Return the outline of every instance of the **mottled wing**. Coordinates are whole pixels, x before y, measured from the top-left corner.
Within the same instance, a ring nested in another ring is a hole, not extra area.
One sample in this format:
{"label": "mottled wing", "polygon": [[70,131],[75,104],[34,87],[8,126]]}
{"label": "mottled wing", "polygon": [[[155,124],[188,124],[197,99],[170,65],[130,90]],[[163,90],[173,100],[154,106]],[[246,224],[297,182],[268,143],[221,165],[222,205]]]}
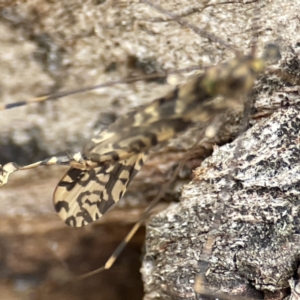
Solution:
{"label": "mottled wing", "polygon": [[84,170],[71,167],[63,177],[59,183],[54,193],[53,199],[55,208],[59,216],[64,220],[67,225],[75,227],[80,227],[88,224],[98,219],[114,204],[119,201],[125,192],[128,185],[133,178],[142,166],[146,158],[145,153],[139,153],[127,159],[111,164],[105,164],[94,169]]}

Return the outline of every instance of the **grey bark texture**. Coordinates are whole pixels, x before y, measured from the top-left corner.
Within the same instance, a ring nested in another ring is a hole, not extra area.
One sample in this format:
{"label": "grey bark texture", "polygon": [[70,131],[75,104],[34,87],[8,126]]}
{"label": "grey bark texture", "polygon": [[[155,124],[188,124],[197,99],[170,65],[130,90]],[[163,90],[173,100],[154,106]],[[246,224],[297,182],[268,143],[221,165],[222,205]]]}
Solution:
{"label": "grey bark texture", "polygon": [[[294,115],[299,94],[295,76],[299,70],[299,4],[295,1],[198,1],[180,1],[155,1],[176,14],[185,16],[192,23],[214,34],[247,54],[251,45],[253,9],[259,20],[257,54],[261,54],[265,43],[274,42],[281,46],[283,58],[278,66],[273,66],[273,71],[285,70],[285,82],[274,74],[261,77],[256,89],[254,116],[250,122],[256,126],[239,138],[241,145],[233,144],[224,149],[226,157],[220,148],[196,173],[194,181],[183,189],[181,204],[177,204],[150,221],[147,235],[146,254],[142,269],[146,299],[201,298],[194,290],[194,282],[204,270],[208,281],[205,291],[214,295],[225,292],[238,295],[249,290],[252,297],[273,297],[275,290],[286,295],[288,280],[296,292],[297,288],[297,262],[296,222],[297,207],[292,197],[287,196],[279,182],[277,192],[281,192],[280,198],[266,187],[260,198],[252,196],[259,188],[245,185],[241,167],[246,168],[243,158],[252,155],[243,144],[243,139],[260,148],[258,139],[249,135],[270,122],[286,128],[294,127],[287,117]],[[0,3],[0,29],[1,103],[10,103],[39,95],[89,86],[125,77],[188,67],[194,65],[204,67],[223,62],[234,55],[230,50],[202,38],[138,1],[52,1],[36,0],[16,4],[14,0]],[[86,281],[65,284],[69,271],[81,274],[101,265],[138,217],[146,202],[155,196],[174,168],[199,137],[204,124],[200,124],[153,154],[130,187],[119,207],[109,213],[98,223],[87,228],[78,229],[68,228],[56,217],[52,205],[52,193],[65,168],[48,168],[15,173],[0,193],[0,287],[7,299],[141,299],[143,294],[138,270],[143,235],[141,231],[114,270]],[[133,108],[165,94],[172,86],[161,79],[109,87],[51,102],[0,112],[0,164],[15,161],[23,165],[60,153],[73,153],[81,150],[85,143],[99,130]],[[214,144],[224,144],[238,135],[242,115],[229,113],[219,117],[219,133],[211,140],[205,138],[199,143],[198,156],[188,163],[167,193],[168,198],[174,199],[183,184],[189,180],[190,171],[209,155]],[[247,168],[249,172],[263,171],[253,163],[260,161],[276,165],[260,168],[273,172],[282,154],[274,148],[273,157],[268,157],[269,136],[264,139],[266,150],[264,159],[257,156]],[[264,242],[267,234],[273,237],[273,242],[256,245],[272,254],[265,265],[258,263],[264,255],[251,244],[250,237],[259,232]],[[243,209],[236,197],[243,194],[243,187],[254,191]],[[290,166],[289,191],[296,191],[292,183],[297,180],[296,162]],[[213,238],[213,253],[202,253],[209,231]],[[270,280],[275,260],[281,268],[276,282]],[[297,145],[297,139],[285,131],[281,141],[291,140],[291,147]],[[257,254],[257,265],[247,262],[246,258]],[[239,246],[239,264],[231,259]],[[186,81],[193,72],[176,79]],[[183,257],[178,260],[176,254],[182,250]],[[276,172],[274,178],[287,177]],[[285,265],[280,258],[286,257],[290,253]],[[209,176],[216,186],[207,183]],[[269,114],[279,109],[270,120]],[[199,214],[198,218],[192,215],[193,210]],[[283,173],[285,166],[277,165]],[[169,244],[170,231],[174,236]],[[174,262],[169,268],[170,256]],[[232,246],[232,252],[224,251]]]}
{"label": "grey bark texture", "polygon": [[[279,110],[268,119],[258,123],[232,143],[216,149],[211,157],[205,160],[195,172],[195,179],[183,188],[180,203],[172,206],[152,218],[147,227],[146,244],[146,254],[143,264],[144,281],[148,295],[144,299],[202,299],[201,294],[217,294],[218,298],[231,299],[234,295],[250,299],[270,299],[281,299],[288,294],[289,281],[297,272],[299,261],[299,186],[300,178],[299,153],[299,107],[295,106]],[[194,283],[199,282],[201,273],[204,277],[202,290]],[[207,251],[207,242],[211,238],[212,251]]]}
{"label": "grey bark texture", "polygon": [[[254,109],[251,123],[256,124],[232,142],[221,147],[215,147],[213,154],[202,163],[194,172],[194,180],[183,187],[180,202],[151,218],[146,227],[146,247],[142,270],[146,299],[300,299],[300,295],[297,290],[299,259],[299,202],[300,184],[299,162],[300,154],[299,141],[299,68],[299,52],[296,40],[287,45],[286,38],[282,48],[283,59],[280,66],[275,73],[285,70],[289,76],[279,77],[267,75],[258,81],[255,91]],[[277,4],[273,1],[265,4],[266,16]],[[286,35],[277,35],[278,40],[284,39],[290,33],[286,22]],[[281,15],[288,13],[289,7],[284,8]],[[268,29],[264,26],[260,34]],[[293,33],[299,38],[297,30]],[[286,15],[290,22],[292,17]],[[273,25],[280,20],[279,16]]]}

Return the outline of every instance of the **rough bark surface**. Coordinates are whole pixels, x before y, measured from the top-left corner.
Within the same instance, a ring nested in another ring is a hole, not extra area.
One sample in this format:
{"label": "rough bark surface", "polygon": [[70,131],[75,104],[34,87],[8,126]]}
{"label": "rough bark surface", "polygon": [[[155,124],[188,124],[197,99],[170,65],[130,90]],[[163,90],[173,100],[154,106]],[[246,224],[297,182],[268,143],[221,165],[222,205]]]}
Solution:
{"label": "rough bark surface", "polygon": [[[234,55],[229,50],[198,36],[190,30],[183,27],[138,1],[124,2],[111,0],[103,1],[55,1],[33,0],[16,4],[15,1],[2,1],[0,5],[0,28],[1,102],[10,103],[38,95],[84,87],[134,75],[140,75],[198,65],[205,67],[225,60]],[[0,287],[4,299],[141,299],[143,294],[141,281],[138,272],[143,235],[141,231],[118,265],[113,270],[85,281],[65,284],[70,272],[81,274],[101,265],[128,231],[129,225],[135,222],[146,202],[157,194],[161,185],[170,175],[179,161],[185,157],[185,151],[198,139],[202,124],[168,144],[159,154],[154,154],[132,184],[123,201],[115,211],[111,211],[96,225],[81,229],[68,228],[55,216],[51,199],[54,188],[65,169],[56,167],[16,173],[0,192]],[[161,79],[150,81],[141,81],[131,84],[119,85],[69,97],[58,101],[0,112],[0,164],[13,161],[23,165],[60,153],[75,153],[98,131],[134,107],[163,95],[172,87]],[[281,69],[285,68],[295,74],[299,65],[297,49],[299,20],[297,3],[289,1],[261,1],[259,6],[252,2],[238,1],[233,2],[188,0],[180,1],[155,1],[171,11],[187,17],[189,21],[229,42],[244,53],[248,53],[251,42],[251,20],[254,8],[259,7],[262,28],[259,32],[258,43],[258,53],[262,53],[263,45],[268,42],[277,42],[283,47]],[[298,96],[298,90],[294,88],[292,79],[283,82],[275,76],[261,78],[260,97],[256,100],[255,117],[252,122],[269,114],[284,103],[293,105]],[[201,140],[197,158],[189,162],[168,192],[166,198],[176,198],[182,185],[188,181],[192,169],[199,165],[202,159],[209,155],[213,144],[223,144],[237,136],[241,116],[229,113],[220,118],[220,131],[213,140]],[[150,270],[143,267],[146,297],[167,297],[168,287],[174,284],[172,280],[160,282],[157,278],[164,278],[152,259]],[[208,208],[207,225],[218,206],[218,201],[213,208]],[[193,285],[181,285],[185,292]],[[161,245],[159,240],[152,239],[154,244]],[[170,298],[179,296],[172,291]],[[194,196],[199,189],[196,185],[194,189]],[[146,254],[146,264],[149,258],[153,255]],[[287,274],[282,282],[286,285]],[[185,191],[183,199],[189,197]],[[166,230],[169,230],[166,216]],[[230,273],[229,278],[237,279]],[[229,234],[224,242],[230,240]]]}
{"label": "rough bark surface", "polygon": [[[279,77],[267,75],[259,80],[255,92],[255,104],[251,122],[256,124],[231,143],[215,149],[211,157],[207,158],[195,172],[193,181],[183,187],[180,202],[151,218],[146,229],[146,254],[144,258],[142,270],[145,293],[144,299],[300,299],[298,283],[299,251],[299,195],[300,189],[299,160],[300,156],[299,139],[299,76],[299,50],[296,41],[289,32],[293,17],[290,7],[286,7],[272,26],[280,19],[287,31],[282,35],[278,34],[277,39],[287,42],[282,49],[283,59],[277,72],[284,70],[291,76]],[[273,1],[266,4],[266,17],[278,3]],[[299,27],[298,21],[291,26]],[[263,27],[261,34],[268,29]],[[288,22],[284,23],[283,14]]]}
{"label": "rough bark surface", "polygon": [[[295,106],[279,110],[268,119],[255,125],[232,143],[215,149],[213,155],[202,163],[201,167],[195,170],[195,179],[183,188],[181,202],[171,207],[152,218],[147,227],[146,246],[147,250],[144,262],[144,278],[147,294],[146,299],[202,299],[200,291],[198,296],[195,291],[195,282],[199,282],[199,276],[205,274],[202,288],[204,295],[217,293],[218,298],[231,299],[230,295],[240,296],[246,299],[281,299],[288,294],[289,281],[297,272],[300,250],[299,237],[299,193],[300,175],[299,157],[300,153],[299,142],[299,107]],[[207,241],[211,236],[213,245],[211,253],[206,248]],[[216,226],[216,220],[220,223]],[[153,292],[157,293],[153,298]],[[196,286],[196,291],[200,289]]]}

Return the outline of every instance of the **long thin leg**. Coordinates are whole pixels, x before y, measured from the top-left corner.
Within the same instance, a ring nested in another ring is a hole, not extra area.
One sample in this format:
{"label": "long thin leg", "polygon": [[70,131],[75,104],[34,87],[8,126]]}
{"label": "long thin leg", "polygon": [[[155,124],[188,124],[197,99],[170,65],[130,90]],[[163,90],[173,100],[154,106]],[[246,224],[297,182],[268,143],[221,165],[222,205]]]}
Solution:
{"label": "long thin leg", "polygon": [[[80,276],[75,279],[82,280],[89,277],[106,270],[110,269],[129,242],[146,219],[148,218],[151,211],[156,205],[178,175],[180,171],[186,162],[197,154],[197,147],[199,143],[200,137],[196,142],[191,148],[184,159],[182,159],[180,163],[172,174],[171,178],[166,181],[162,186],[159,192],[154,199],[153,199],[148,207],[134,226],[119,245],[112,254],[106,262],[104,266],[100,268]],[[203,133],[202,131],[200,135]]]}
{"label": "long thin leg", "polygon": [[0,186],[1,186],[5,185],[8,181],[9,176],[13,173],[20,170],[24,170],[36,168],[40,166],[60,165],[75,166],[80,168],[85,168],[84,160],[83,159],[80,152],[74,155],[74,156],[70,157],[66,155],[60,156],[54,156],[38,162],[24,166],[20,166],[14,162],[11,162],[4,165],[4,166],[0,165]]}

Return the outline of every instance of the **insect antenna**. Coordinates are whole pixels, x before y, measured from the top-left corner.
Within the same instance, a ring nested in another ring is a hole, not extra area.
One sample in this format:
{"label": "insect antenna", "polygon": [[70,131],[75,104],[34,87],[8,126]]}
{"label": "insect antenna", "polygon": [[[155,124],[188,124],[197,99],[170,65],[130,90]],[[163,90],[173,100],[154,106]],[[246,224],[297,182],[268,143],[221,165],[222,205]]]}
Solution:
{"label": "insect antenna", "polygon": [[82,93],[116,85],[121,84],[126,84],[131,83],[142,80],[147,80],[159,78],[165,78],[171,74],[181,74],[181,73],[194,71],[200,69],[199,66],[190,66],[190,67],[173,70],[152,74],[145,75],[141,76],[126,77],[118,80],[114,80],[109,82],[92,86],[88,86],[83,88],[66,91],[62,91],[57,93],[52,94],[38,97],[34,97],[29,99],[11,103],[5,104],[0,104],[0,110],[6,110],[18,107],[27,105],[33,103],[40,103],[48,101],[57,100],[64,97],[76,94]]}
{"label": "insect antenna", "polygon": [[179,24],[190,29],[200,36],[208,39],[208,40],[225,47],[225,48],[229,49],[238,56],[241,55],[241,52],[231,45],[220,38],[211,33],[208,32],[196,26],[184,19],[180,16],[173,13],[169,11],[164,9],[164,8],[157,4],[155,4],[147,0],[141,0],[141,2],[146,4],[165,15],[169,17],[173,20],[177,22]]}

